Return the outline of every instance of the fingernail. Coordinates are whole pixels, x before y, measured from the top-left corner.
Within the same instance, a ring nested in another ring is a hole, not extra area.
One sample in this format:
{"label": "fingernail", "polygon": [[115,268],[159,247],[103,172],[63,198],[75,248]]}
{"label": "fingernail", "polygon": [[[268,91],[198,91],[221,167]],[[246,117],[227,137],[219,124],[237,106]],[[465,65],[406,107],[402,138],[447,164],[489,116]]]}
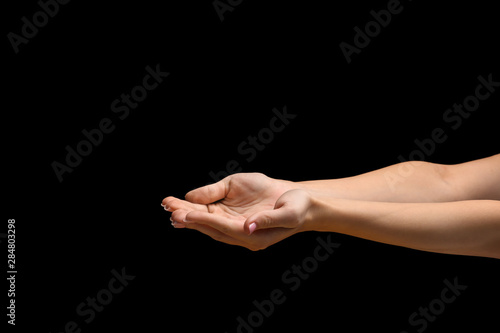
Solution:
{"label": "fingernail", "polygon": [[172,221],[171,225],[175,228],[185,228],[185,225],[181,223],[174,221]]}
{"label": "fingernail", "polygon": [[171,212],[171,211],[170,207],[168,207],[164,206],[164,209],[169,212]]}
{"label": "fingernail", "polygon": [[162,207],[166,207],[165,206],[162,202],[161,205]]}
{"label": "fingernail", "polygon": [[249,226],[249,234],[252,234],[255,230],[257,226],[255,222],[253,224],[252,222]]}

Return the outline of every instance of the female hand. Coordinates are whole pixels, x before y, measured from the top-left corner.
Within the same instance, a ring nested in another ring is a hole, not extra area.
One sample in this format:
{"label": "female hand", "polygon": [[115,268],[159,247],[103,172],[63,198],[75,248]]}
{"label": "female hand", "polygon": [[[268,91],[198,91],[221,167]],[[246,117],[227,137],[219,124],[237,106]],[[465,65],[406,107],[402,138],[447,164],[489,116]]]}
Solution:
{"label": "female hand", "polygon": [[293,182],[273,179],[259,173],[242,173],[229,176],[216,183],[193,190],[186,194],[186,200],[182,200],[172,197],[165,198],[162,203],[168,211],[172,212],[173,227],[194,229],[208,235],[216,240],[230,244],[242,246],[252,250],[259,250],[267,247],[302,230],[307,219],[311,203],[309,193],[301,189]]}

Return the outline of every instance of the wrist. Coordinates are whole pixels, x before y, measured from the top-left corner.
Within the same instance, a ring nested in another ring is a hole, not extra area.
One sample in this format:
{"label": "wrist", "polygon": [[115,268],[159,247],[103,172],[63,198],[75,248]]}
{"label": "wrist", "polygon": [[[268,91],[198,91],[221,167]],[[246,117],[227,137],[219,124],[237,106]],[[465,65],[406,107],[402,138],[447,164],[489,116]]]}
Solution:
{"label": "wrist", "polygon": [[339,192],[337,186],[337,180],[332,179],[330,180],[320,180],[306,181],[296,182],[295,186],[310,193],[313,196],[317,198],[339,198],[343,196]]}
{"label": "wrist", "polygon": [[327,203],[321,199],[321,195],[315,194],[309,192],[310,197],[308,210],[305,215],[304,222],[302,226],[302,231],[334,231],[333,228],[336,218],[336,213],[337,211],[333,205]]}

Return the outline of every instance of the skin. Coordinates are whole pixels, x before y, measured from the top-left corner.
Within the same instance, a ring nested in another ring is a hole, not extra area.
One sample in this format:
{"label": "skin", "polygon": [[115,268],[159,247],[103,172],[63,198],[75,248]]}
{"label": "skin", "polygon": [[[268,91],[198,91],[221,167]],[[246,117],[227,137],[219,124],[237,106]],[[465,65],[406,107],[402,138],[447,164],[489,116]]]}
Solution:
{"label": "skin", "polygon": [[188,192],[183,200],[173,197],[168,197],[161,201],[166,210],[172,212],[171,222],[175,228],[194,229],[222,242],[247,248],[254,251],[264,249],[298,232],[311,231],[337,232],[384,243],[432,252],[488,257],[500,259],[500,154],[491,157],[455,165],[446,165],[423,162],[405,162],[356,176],[339,179],[294,182],[270,178],[260,173],[242,173],[229,176],[218,182]]}

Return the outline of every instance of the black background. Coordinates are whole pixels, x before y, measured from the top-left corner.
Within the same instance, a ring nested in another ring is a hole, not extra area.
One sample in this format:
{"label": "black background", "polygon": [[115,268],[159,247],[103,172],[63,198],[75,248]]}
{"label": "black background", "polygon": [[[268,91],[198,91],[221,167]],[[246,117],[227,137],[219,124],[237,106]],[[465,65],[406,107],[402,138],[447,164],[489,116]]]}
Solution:
{"label": "black background", "polygon": [[[3,158],[4,174],[4,220],[17,219],[17,331],[33,328],[40,332],[62,332],[67,321],[76,321],[83,332],[122,331],[236,332],[238,316],[246,317],[254,308],[251,301],[268,299],[272,289],[284,289],[287,299],[255,332],[295,331],[304,328],[311,332],[417,332],[408,322],[408,316],[440,295],[444,279],[457,280],[469,288],[430,325],[425,332],[451,332],[488,331],[498,326],[500,287],[499,260],[426,253],[333,234],[331,239],[343,245],[292,293],[280,278],[285,271],[313,253],[319,233],[299,234],[258,253],[219,243],[194,231],[173,229],[159,202],[168,195],[183,196],[187,191],[210,182],[209,172],[224,170],[228,160],[237,159],[245,172],[258,171],[273,177],[297,181],[350,176],[399,162],[399,154],[407,158],[416,147],[413,140],[428,138],[435,127],[445,128],[448,138],[427,160],[439,163],[457,163],[499,153],[499,91],[494,94],[455,131],[443,121],[443,112],[473,93],[480,75],[499,81],[498,16],[492,2],[401,2],[404,8],[348,65],[338,45],[343,41],[352,45],[355,25],[362,28],[372,18],[369,11],[385,9],[388,1],[293,2],[245,0],[221,21],[211,1],[139,2],[103,2],[74,1],[60,7],[59,13],[15,54],[8,39],[4,38]],[[83,138],[81,130],[96,128],[102,118],[111,118],[116,127],[60,184],[50,164],[64,161],[66,144],[74,147]],[[112,269],[122,270],[137,277],[88,325],[74,312],[77,305],[107,286]],[[146,66],[156,67],[171,74],[122,122],[110,109],[111,102],[142,82]],[[238,144],[268,125],[274,108],[298,115],[250,164],[237,151]],[[35,0],[3,5],[4,37],[10,32],[20,33],[23,15],[29,18],[41,9]]]}

